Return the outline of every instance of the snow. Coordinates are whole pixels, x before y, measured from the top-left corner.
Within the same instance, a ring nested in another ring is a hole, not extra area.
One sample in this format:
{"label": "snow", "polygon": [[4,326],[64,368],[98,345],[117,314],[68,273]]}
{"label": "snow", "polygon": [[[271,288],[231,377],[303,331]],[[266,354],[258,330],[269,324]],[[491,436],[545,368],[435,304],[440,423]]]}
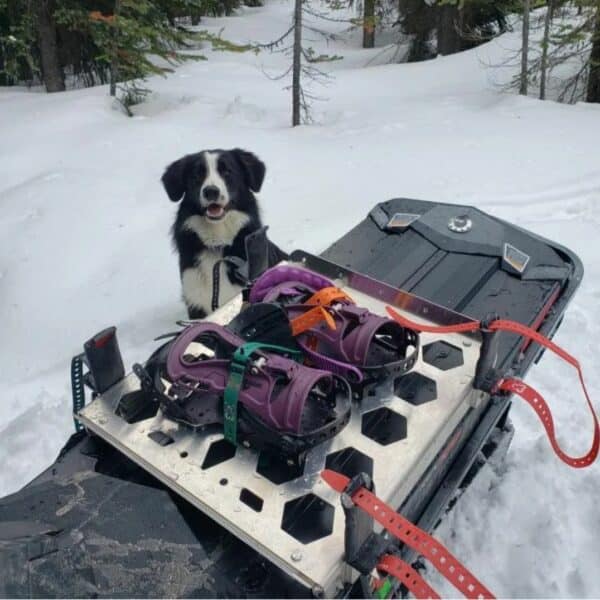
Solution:
{"label": "snow", "polygon": [[[182,155],[205,148],[243,147],[255,152],[267,163],[267,175],[260,199],[272,239],[288,250],[300,247],[316,254],[363,218],[374,203],[397,196],[470,204],[566,245],[582,258],[587,273],[555,340],[581,359],[592,398],[600,398],[600,360],[595,343],[600,337],[597,306],[600,300],[600,164],[598,157],[600,106],[581,104],[570,106],[507,94],[496,85],[513,74],[485,66],[499,63],[518,35],[512,32],[475,50],[418,64],[386,64],[381,49],[361,50],[359,31],[327,44],[311,33],[315,51],[342,55],[345,59],[323,66],[335,76],[327,87],[312,90],[328,100],[314,104],[314,125],[290,128],[291,102],[285,81],[266,78],[284,72],[290,59],[279,53],[207,53],[209,60],[181,66],[169,78],[150,81],[154,94],[130,120],[112,106],[104,87],[47,95],[14,88],[0,88],[0,296],[3,309],[0,361],[0,495],[17,490],[51,462],[71,432],[69,362],[89,336],[109,324],[116,324],[126,365],[148,356],[155,336],[171,329],[175,320],[186,316],[180,296],[177,262],[168,238],[174,210],[158,182],[165,166]],[[485,468],[435,534],[499,597],[600,597],[600,513],[597,508],[600,466],[578,471],[568,469],[553,454],[532,410],[517,400],[511,414],[517,431],[502,471]],[[527,378],[551,403],[561,443],[572,453],[585,453],[592,437],[590,419],[573,370],[547,353]],[[205,20],[204,25],[230,39],[267,41],[287,30],[291,16],[290,0],[269,0],[264,8],[240,10],[235,17]],[[427,576],[444,595],[456,595],[431,569]],[[343,24],[326,23],[328,30],[342,32]]]}

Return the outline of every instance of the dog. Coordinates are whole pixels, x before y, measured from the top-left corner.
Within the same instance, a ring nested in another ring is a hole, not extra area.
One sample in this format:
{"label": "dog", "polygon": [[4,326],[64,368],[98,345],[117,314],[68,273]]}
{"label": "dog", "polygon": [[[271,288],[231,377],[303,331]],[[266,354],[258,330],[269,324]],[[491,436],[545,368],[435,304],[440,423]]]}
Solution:
{"label": "dog", "polygon": [[[266,166],[256,155],[248,151],[236,148],[229,150],[207,150],[184,156],[167,167],[162,177],[162,183],[171,201],[180,203],[172,230],[173,244],[178,253],[183,299],[187,307],[189,319],[204,318],[213,308],[215,303],[220,306],[235,296],[242,288],[231,264],[220,263],[218,295],[213,296],[213,271],[216,263],[224,258],[233,257],[246,260],[245,237],[262,227],[258,203],[254,194],[260,191],[265,177]],[[286,254],[269,240],[269,267],[286,258]]]}

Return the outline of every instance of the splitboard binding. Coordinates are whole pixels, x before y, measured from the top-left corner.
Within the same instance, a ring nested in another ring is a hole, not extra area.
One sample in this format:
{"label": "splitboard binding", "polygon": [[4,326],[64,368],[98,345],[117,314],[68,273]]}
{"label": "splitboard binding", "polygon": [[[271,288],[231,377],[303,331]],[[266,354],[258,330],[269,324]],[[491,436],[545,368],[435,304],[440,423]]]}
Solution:
{"label": "splitboard binding", "polygon": [[415,364],[419,349],[419,336],[415,331],[398,325],[394,320],[374,314],[367,309],[358,307],[350,296],[326,278],[309,270],[288,265],[282,265],[271,268],[258,278],[249,291],[249,302],[275,302],[283,307],[290,321],[293,334],[310,363],[346,378],[356,391],[364,389],[366,385],[381,384],[406,374]]}
{"label": "splitboard binding", "polygon": [[[180,423],[196,428],[222,424],[225,438],[234,445],[239,443],[261,449],[268,448],[289,455],[297,456],[338,433],[347,424],[350,414],[350,389],[342,378],[328,372],[300,364],[301,354],[299,350],[270,343],[249,342],[222,326],[207,322],[191,324],[173,340],[157,351],[144,368],[138,365],[136,370],[146,387],[159,397],[159,401],[165,415]],[[190,349],[191,344],[197,345],[195,355]]]}
{"label": "splitboard binding", "polygon": [[[138,364],[133,367],[146,389],[161,406],[165,415],[185,425],[198,428],[222,423],[225,439],[232,443],[281,453],[299,463],[310,448],[335,436],[347,423],[350,417],[350,398],[367,383],[379,385],[390,378],[403,375],[414,366],[418,353],[419,337],[414,331],[400,326],[393,320],[356,307],[351,298],[325,278],[305,269],[282,266],[267,270],[250,289],[250,304],[226,326],[205,322],[191,324],[150,358],[145,368]],[[199,349],[195,355],[188,350],[193,342]],[[296,296],[293,303],[281,300]]]}

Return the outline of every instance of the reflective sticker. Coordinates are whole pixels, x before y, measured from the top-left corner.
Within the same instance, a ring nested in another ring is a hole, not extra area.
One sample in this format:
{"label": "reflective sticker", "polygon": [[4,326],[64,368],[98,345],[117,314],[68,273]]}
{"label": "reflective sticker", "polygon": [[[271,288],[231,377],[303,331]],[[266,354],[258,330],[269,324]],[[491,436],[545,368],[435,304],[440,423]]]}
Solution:
{"label": "reflective sticker", "polygon": [[523,273],[531,257],[508,243],[505,243],[503,257],[506,262],[521,275]]}
{"label": "reflective sticker", "polygon": [[403,229],[408,227],[422,216],[420,214],[404,213],[395,213],[391,218],[387,224],[385,229]]}

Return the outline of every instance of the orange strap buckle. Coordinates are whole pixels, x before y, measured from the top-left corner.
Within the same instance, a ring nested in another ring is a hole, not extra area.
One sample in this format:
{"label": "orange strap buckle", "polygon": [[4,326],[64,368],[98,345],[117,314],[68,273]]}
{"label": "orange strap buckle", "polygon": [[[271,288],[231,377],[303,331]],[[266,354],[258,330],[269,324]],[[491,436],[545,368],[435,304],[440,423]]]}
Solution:
{"label": "orange strap buckle", "polygon": [[292,334],[295,336],[299,335],[323,321],[325,321],[328,327],[334,331],[336,328],[335,321],[331,314],[322,307],[320,306],[316,306],[303,314],[291,320]]}
{"label": "orange strap buckle", "polygon": [[332,286],[323,288],[312,295],[305,303],[306,305],[323,306],[329,306],[337,301],[345,300],[354,304],[354,302],[341,288],[331,287]]}

